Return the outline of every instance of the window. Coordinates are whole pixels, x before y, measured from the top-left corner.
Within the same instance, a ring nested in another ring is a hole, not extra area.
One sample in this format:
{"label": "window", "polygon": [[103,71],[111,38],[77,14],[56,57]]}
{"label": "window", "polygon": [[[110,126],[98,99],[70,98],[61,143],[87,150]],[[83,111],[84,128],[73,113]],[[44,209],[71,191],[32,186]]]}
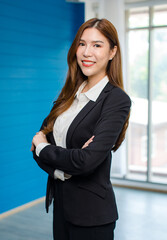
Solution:
{"label": "window", "polygon": [[141,139],[141,160],[142,162],[146,162],[147,160],[147,136],[142,136]]}
{"label": "window", "polygon": [[167,153],[167,131],[166,129],[164,133],[165,143],[165,150]]}
{"label": "window", "polygon": [[128,133],[128,157],[126,178],[144,181],[160,183],[167,183],[167,161],[166,140],[167,118],[166,110],[167,108],[167,5],[160,5],[160,6],[137,8],[131,9],[126,12],[127,34],[127,75],[129,91],[132,101],[132,108],[129,128]]}

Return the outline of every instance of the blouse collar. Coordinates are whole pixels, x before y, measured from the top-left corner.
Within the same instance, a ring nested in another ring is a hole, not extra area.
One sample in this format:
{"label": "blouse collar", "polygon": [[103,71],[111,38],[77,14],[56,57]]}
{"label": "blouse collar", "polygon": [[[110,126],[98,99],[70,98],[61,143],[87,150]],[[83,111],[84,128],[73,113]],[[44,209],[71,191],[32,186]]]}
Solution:
{"label": "blouse collar", "polygon": [[86,96],[89,100],[91,100],[95,102],[103,89],[109,81],[108,76],[105,76],[104,78],[100,80],[100,81],[87,91],[83,93],[81,93],[81,92],[83,88],[84,88],[87,83],[87,80],[86,80],[82,83],[78,89],[78,91],[77,91],[75,96],[78,100],[80,96],[80,93],[82,96],[82,94]]}

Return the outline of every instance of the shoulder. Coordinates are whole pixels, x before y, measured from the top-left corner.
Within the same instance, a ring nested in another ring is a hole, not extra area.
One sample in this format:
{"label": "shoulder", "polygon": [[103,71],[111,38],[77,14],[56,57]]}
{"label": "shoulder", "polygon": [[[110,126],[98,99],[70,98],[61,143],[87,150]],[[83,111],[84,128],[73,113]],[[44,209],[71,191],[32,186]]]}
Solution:
{"label": "shoulder", "polygon": [[112,105],[115,104],[117,105],[118,104],[126,105],[130,107],[131,105],[131,100],[129,96],[125,91],[118,87],[113,86],[111,83],[109,83],[110,87],[110,91],[108,93],[106,100],[106,102],[112,104]]}

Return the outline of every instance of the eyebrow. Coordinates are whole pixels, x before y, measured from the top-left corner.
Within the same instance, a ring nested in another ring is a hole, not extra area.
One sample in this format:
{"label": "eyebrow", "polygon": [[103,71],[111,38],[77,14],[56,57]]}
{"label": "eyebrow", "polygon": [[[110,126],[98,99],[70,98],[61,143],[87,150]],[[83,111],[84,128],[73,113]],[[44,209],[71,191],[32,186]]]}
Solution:
{"label": "eyebrow", "polygon": [[[103,43],[104,45],[104,42],[100,40],[94,40],[96,41],[92,41],[92,43]],[[85,40],[81,39],[79,40],[85,42]]]}

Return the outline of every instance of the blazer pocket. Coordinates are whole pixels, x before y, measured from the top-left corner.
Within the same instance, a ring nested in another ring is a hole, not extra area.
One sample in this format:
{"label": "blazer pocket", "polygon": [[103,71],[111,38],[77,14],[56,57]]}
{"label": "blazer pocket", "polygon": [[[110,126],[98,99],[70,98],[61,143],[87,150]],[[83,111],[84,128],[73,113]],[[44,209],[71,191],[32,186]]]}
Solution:
{"label": "blazer pocket", "polygon": [[87,190],[95,194],[104,199],[106,195],[106,190],[107,192],[106,188],[96,183],[92,182],[89,183],[79,184],[78,183],[78,187],[82,189]]}

